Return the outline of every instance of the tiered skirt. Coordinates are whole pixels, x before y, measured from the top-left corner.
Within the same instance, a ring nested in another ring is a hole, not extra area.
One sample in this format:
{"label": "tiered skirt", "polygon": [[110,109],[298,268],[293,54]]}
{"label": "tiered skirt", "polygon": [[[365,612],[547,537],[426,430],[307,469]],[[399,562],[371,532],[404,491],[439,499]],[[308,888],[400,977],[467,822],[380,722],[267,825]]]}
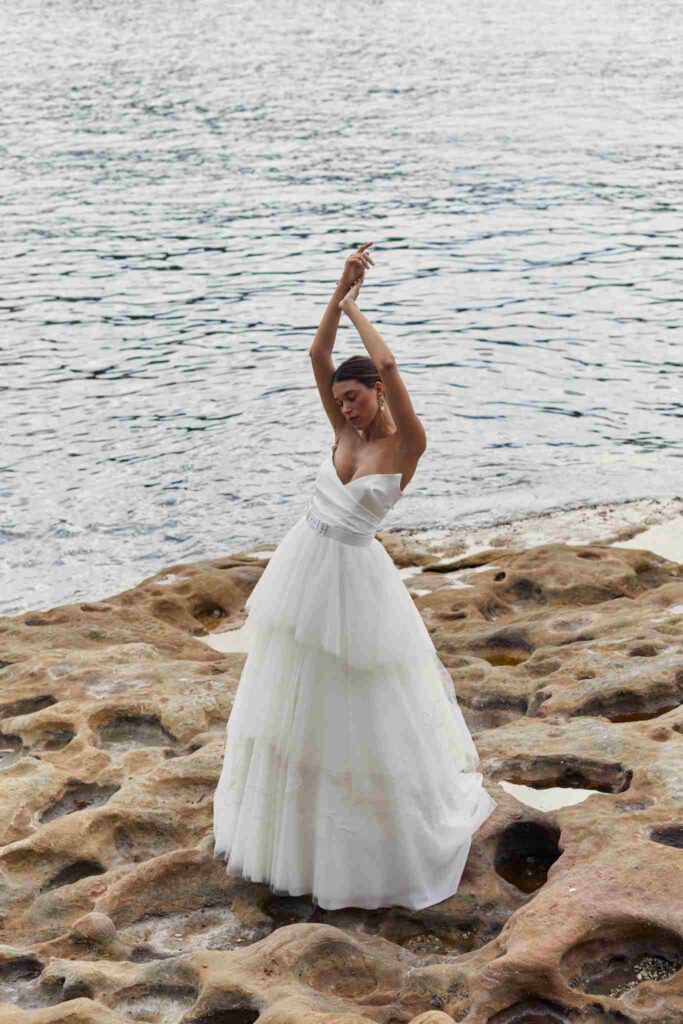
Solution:
{"label": "tiered skirt", "polygon": [[430,635],[389,555],[377,539],[367,546],[353,546],[314,531],[302,517],[283,538],[246,603],[248,651],[227,728],[223,767],[214,797],[214,856],[225,860],[227,872],[267,885],[275,894],[307,895],[322,908],[402,906],[419,910],[456,893],[474,834],[496,805],[483,786],[476,748],[458,705],[451,677],[438,657]]}

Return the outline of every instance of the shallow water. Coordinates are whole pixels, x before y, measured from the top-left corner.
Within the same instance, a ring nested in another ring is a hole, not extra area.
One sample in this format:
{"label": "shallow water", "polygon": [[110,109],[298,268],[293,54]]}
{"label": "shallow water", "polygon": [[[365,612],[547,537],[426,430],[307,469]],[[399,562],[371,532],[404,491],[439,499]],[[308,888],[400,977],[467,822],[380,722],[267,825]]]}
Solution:
{"label": "shallow water", "polygon": [[[480,526],[528,513],[595,502],[682,493],[680,219],[683,7],[670,1],[589,0],[579,8],[560,0],[474,0],[418,6],[397,0],[336,6],[210,2],[131,3],[18,0],[0,15],[3,38],[3,183],[1,380],[0,613],[111,595],[172,564],[217,557],[261,541],[276,542],[305,509],[317,467],[333,439],[315,388],[306,353],[346,254],[364,240],[375,240],[375,266],[367,274],[359,303],[393,349],[430,445],[386,528]],[[351,323],[340,326],[335,361],[364,350]]]}

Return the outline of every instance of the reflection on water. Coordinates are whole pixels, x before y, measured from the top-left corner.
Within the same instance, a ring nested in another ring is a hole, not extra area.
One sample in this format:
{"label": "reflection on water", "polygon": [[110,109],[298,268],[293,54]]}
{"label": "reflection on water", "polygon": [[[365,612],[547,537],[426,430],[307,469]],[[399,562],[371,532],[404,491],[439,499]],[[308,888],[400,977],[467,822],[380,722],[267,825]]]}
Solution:
{"label": "reflection on water", "polygon": [[[260,4],[91,2],[18,0],[3,20],[3,263],[1,548],[3,572],[0,612],[12,612],[112,594],[166,567],[277,540],[305,509],[315,473],[333,438],[314,387],[307,351],[349,248],[373,238],[375,262],[359,302],[392,347],[428,434],[429,449],[386,527],[479,525],[550,508],[681,492],[680,109],[683,8],[668,1],[564,5],[551,0],[435,2],[427,9],[398,0],[347,8],[344,20],[328,4]],[[342,322],[334,361],[364,350],[351,324]]]}

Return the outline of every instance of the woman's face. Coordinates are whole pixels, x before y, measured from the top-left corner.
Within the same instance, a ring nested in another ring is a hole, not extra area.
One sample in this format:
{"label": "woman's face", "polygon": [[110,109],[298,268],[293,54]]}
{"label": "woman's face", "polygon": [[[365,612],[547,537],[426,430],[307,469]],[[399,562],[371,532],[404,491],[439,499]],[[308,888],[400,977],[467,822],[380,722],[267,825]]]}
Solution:
{"label": "woman's face", "polygon": [[332,389],[334,397],[345,418],[349,421],[354,428],[361,429],[369,424],[376,415],[378,406],[378,395],[375,388],[368,388],[356,380],[346,380],[333,383]]}

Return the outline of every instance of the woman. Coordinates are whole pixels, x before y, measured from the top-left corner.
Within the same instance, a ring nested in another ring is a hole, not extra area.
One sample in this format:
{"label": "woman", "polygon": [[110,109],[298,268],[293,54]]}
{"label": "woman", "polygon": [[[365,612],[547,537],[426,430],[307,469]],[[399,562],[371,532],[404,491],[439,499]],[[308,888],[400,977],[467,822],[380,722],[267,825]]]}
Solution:
{"label": "woman", "polygon": [[[322,908],[401,906],[420,910],[456,893],[474,833],[497,805],[483,787],[477,752],[458,705],[450,677],[394,563],[374,535],[412,477],[427,440],[389,347],[355,304],[367,267],[373,263],[366,242],[348,260],[309,352],[317,385],[336,440],[319,467],[309,508],[283,538],[245,604],[250,645],[226,731],[226,752],[214,799],[215,856],[225,860],[228,873],[266,884],[277,894],[308,895]],[[349,315],[369,354],[348,359],[335,370],[331,357],[341,310]]]}

